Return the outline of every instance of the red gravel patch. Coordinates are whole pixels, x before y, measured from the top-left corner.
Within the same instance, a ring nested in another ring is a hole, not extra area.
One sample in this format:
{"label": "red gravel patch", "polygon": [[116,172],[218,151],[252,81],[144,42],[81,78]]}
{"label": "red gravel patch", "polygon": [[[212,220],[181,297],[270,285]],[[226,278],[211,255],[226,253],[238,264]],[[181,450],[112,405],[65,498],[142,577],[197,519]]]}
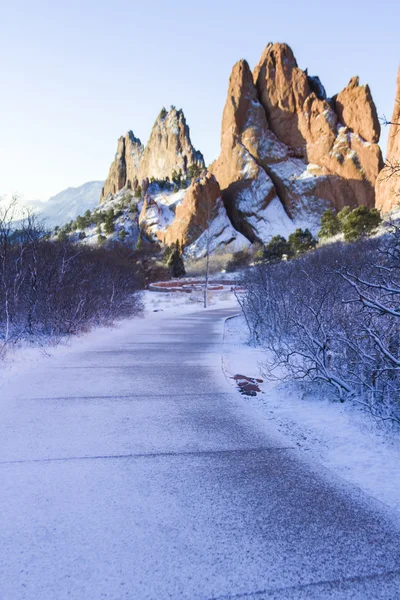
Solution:
{"label": "red gravel patch", "polygon": [[239,374],[232,377],[237,383],[239,390],[243,395],[254,396],[261,392],[261,390],[258,384],[264,381],[261,379],[253,378]]}

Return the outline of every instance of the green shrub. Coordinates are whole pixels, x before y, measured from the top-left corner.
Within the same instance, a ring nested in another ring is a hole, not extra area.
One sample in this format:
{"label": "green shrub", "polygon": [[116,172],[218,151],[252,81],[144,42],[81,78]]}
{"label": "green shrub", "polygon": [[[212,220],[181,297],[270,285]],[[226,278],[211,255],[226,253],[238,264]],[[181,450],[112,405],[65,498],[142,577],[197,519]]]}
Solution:
{"label": "green shrub", "polygon": [[226,272],[233,272],[249,265],[252,259],[250,252],[245,250],[241,250],[233,254],[231,259],[227,262],[226,267]]}
{"label": "green shrub", "polygon": [[364,206],[359,206],[359,207],[350,212],[344,220],[342,225],[345,241],[349,242],[358,240],[372,233],[378,227],[382,220],[379,211],[374,208],[370,209]]}
{"label": "green shrub", "polygon": [[68,239],[68,233],[65,229],[61,229],[58,233],[57,237],[58,241],[62,242],[66,242]]}
{"label": "green shrub", "polygon": [[337,216],[340,222],[343,224],[344,221],[351,212],[352,210],[350,206],[345,206],[338,214]]}
{"label": "green shrub", "polygon": [[188,167],[187,174],[188,178],[191,179],[199,177],[202,171],[202,168],[196,164],[192,164]]}
{"label": "green shrub", "polygon": [[104,226],[104,230],[106,234],[112,234],[115,230],[115,225],[113,220],[106,219]]}
{"label": "green shrub", "polygon": [[126,238],[128,235],[127,231],[125,229],[121,229],[119,232],[118,237],[121,242],[124,242]]}
{"label": "green shrub", "polygon": [[323,213],[321,220],[321,228],[318,234],[320,238],[329,238],[334,236],[341,232],[342,228],[341,220],[339,218],[330,208]]}
{"label": "green shrub", "polygon": [[176,278],[180,278],[185,276],[186,274],[185,268],[182,256],[182,252],[178,240],[173,247],[173,249],[169,256],[167,264],[171,277]]}
{"label": "green shrub", "polygon": [[282,259],[285,255],[289,257],[292,255],[292,248],[290,243],[283,236],[277,235],[272,238],[266,245],[263,252],[263,257],[266,261],[270,262],[274,262]]}
{"label": "green shrub", "polygon": [[301,230],[303,229],[297,228],[295,232],[290,235],[288,240],[294,255],[299,255],[304,253],[315,248],[317,244],[317,240],[313,237],[309,229]]}

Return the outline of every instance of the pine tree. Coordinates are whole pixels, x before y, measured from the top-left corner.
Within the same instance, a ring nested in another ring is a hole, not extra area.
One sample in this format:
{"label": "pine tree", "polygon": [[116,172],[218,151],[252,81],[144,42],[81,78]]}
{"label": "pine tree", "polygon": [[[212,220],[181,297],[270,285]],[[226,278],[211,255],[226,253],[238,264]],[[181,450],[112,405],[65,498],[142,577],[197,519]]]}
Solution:
{"label": "pine tree", "polygon": [[316,247],[317,242],[308,229],[303,230],[299,228],[293,233],[289,237],[289,242],[293,252],[296,255],[302,254]]}
{"label": "pine tree", "polygon": [[123,243],[128,235],[128,234],[125,229],[121,229],[119,232],[118,236],[120,241]]}
{"label": "pine tree", "polygon": [[337,216],[343,227],[343,223],[352,210],[350,206],[345,206],[338,214]]}
{"label": "pine tree", "polygon": [[283,236],[277,235],[272,238],[266,245],[263,252],[263,258],[269,262],[277,261],[282,259],[285,255],[289,257],[292,255],[292,250],[291,245]]}
{"label": "pine tree", "polygon": [[344,220],[343,223],[343,230],[345,241],[349,242],[358,240],[370,234],[378,227],[382,220],[379,211],[374,208],[370,209],[365,206],[359,206],[359,207],[350,212]]}
{"label": "pine tree", "polygon": [[321,220],[321,228],[318,234],[320,238],[329,238],[334,236],[341,232],[342,228],[341,221],[335,213],[331,209],[327,209],[323,214]]}
{"label": "pine tree", "polygon": [[167,266],[168,266],[171,277],[176,278],[185,277],[186,273],[182,255],[181,249],[178,240],[173,247],[173,249],[168,259]]}

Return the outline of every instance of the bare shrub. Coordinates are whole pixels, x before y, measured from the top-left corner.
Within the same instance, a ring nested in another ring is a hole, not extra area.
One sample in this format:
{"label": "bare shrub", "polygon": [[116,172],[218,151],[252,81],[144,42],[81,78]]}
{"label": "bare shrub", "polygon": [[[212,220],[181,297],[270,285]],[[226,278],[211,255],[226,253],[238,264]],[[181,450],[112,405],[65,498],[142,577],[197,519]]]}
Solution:
{"label": "bare shrub", "polygon": [[245,272],[241,282],[246,291],[240,302],[253,339],[268,350],[265,368],[266,375],[283,380],[299,380],[317,383],[334,392],[341,401],[348,399],[361,403],[373,414],[383,419],[400,422],[400,233],[397,227],[391,226],[383,237],[370,239],[349,245],[341,243],[326,246],[292,261],[268,265],[259,265]]}
{"label": "bare shrub", "polygon": [[137,292],[139,287],[139,281],[129,252],[122,249],[93,248],[78,244],[73,245],[67,241],[52,241],[40,223],[31,215],[25,215],[15,228],[13,224],[13,207],[9,207],[0,212],[0,338],[3,345],[21,339],[37,339],[41,336],[60,336],[77,332],[96,324],[109,323],[114,319],[137,314],[141,308],[140,296]]}

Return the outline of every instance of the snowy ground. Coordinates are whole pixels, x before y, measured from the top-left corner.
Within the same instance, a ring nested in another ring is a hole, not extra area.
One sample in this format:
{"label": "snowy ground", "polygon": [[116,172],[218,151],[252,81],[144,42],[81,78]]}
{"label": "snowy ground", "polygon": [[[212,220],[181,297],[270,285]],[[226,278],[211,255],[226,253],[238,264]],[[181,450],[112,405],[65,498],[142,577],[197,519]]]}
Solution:
{"label": "snowy ground", "polygon": [[[353,484],[383,503],[400,512],[400,434],[383,428],[377,422],[364,413],[348,405],[332,402],[323,397],[312,396],[304,392],[299,385],[282,385],[264,380],[260,387],[262,392],[254,398],[243,396],[243,402],[250,403],[258,409],[266,421],[275,424],[279,431],[314,461],[319,462],[337,475]],[[228,377],[239,374],[263,379],[261,366],[265,355],[263,351],[248,344],[248,332],[243,316],[227,320],[225,328],[223,365]],[[237,385],[232,379],[232,385]]]}
{"label": "snowy ground", "polygon": [[[245,345],[243,322],[228,321],[225,352],[222,341],[225,318],[236,313],[234,295],[214,293],[204,311],[200,296],[145,293],[145,317],[120,322],[113,328],[100,328],[25,362],[18,350],[13,364],[4,373],[13,381],[0,387],[2,418],[0,419],[0,598],[5,600],[395,600],[400,586],[400,529],[393,512],[320,466],[320,460],[303,460],[307,454],[289,437],[300,430],[316,437],[319,413],[313,413],[312,435],[302,424],[300,410],[294,410],[286,436],[278,432],[283,415],[272,419],[261,404],[239,396],[221,370],[221,355],[225,355],[224,367],[256,374],[256,352]],[[270,409],[278,415],[284,398],[271,392]],[[322,403],[320,418],[328,422]],[[325,446],[312,446],[316,454]]]}
{"label": "snowy ground", "polygon": [[[243,401],[257,408],[263,418],[273,425],[312,460],[319,462],[339,476],[357,486],[375,498],[400,512],[400,434],[382,427],[367,415],[351,406],[338,404],[322,397],[313,397],[298,385],[282,385],[264,380],[260,386],[262,391],[256,398],[243,396]],[[21,348],[10,350],[0,365],[0,398],[2,388],[11,381],[25,377],[29,383],[29,373],[44,365],[53,357],[61,357],[105,341],[113,330],[124,332],[126,321],[121,321],[112,328],[106,327],[98,328],[87,334],[75,337],[53,346]],[[243,317],[236,317],[227,321],[225,326],[223,366],[226,375],[230,377],[238,373],[251,377],[262,377],[261,366],[265,355],[263,351],[248,344],[248,333]],[[137,319],[137,330],[141,330],[149,320],[158,319],[158,313],[176,315],[189,313],[203,304],[203,293],[199,291],[190,293],[168,293],[144,292],[145,311],[142,318]],[[210,310],[216,307],[228,308],[237,306],[234,294],[227,292],[212,292],[207,295]]]}
{"label": "snowy ground", "polygon": [[[97,343],[100,344],[109,337],[111,332],[115,330],[122,332],[130,320],[126,321],[122,320],[111,327],[98,327],[88,333],[63,339],[43,340],[39,345],[29,345],[9,346],[2,355],[0,361],[0,398],[2,388],[7,382],[28,375],[29,371],[34,371],[38,366],[42,366],[53,357],[61,357],[76,351],[82,351],[87,347],[91,347]],[[144,320],[154,320],[159,312],[167,312],[173,315],[193,311],[193,309],[203,305],[204,299],[202,290],[189,293],[160,293],[147,291],[142,294],[145,308],[143,315],[136,320],[136,327],[139,332],[145,325]],[[207,296],[209,308],[217,307],[228,308],[237,303],[232,292],[209,292]]]}

